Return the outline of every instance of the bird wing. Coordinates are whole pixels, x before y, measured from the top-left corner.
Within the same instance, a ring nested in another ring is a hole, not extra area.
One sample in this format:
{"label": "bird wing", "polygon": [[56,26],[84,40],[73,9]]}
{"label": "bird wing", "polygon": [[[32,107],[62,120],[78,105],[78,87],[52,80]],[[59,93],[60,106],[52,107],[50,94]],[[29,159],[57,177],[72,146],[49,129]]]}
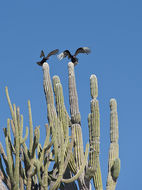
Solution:
{"label": "bird wing", "polygon": [[60,60],[66,57],[67,55],[69,59],[70,57],[71,59],[71,55],[69,51],[70,50],[65,50],[65,51],[61,53],[57,56],[59,60]]}
{"label": "bird wing", "polygon": [[81,47],[77,49],[74,55],[75,56],[80,53],[86,53],[87,54],[91,52],[90,48],[86,47]]}
{"label": "bird wing", "polygon": [[44,51],[42,49],[41,51],[40,58],[43,57],[45,57]]}
{"label": "bird wing", "polygon": [[52,51],[47,55],[46,59],[47,57],[47,59],[52,55],[54,55],[58,53],[59,51],[59,49],[56,49]]}
{"label": "bird wing", "polygon": [[41,66],[41,62],[35,62],[40,66]]}

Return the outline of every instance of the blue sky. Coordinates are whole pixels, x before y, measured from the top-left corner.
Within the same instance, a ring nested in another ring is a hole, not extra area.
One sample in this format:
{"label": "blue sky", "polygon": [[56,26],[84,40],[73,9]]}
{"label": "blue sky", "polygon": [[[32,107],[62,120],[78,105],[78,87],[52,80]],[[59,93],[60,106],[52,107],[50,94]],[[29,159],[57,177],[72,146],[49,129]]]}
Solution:
{"label": "blue sky", "polygon": [[[47,121],[46,103],[43,90],[43,83],[42,68],[35,64],[40,60],[39,56],[42,48],[47,53],[59,47],[61,53],[66,48],[74,52],[78,47],[85,46],[91,47],[92,53],[88,55],[79,55],[79,63],[75,68],[78,96],[81,115],[84,144],[88,142],[88,132],[87,117],[90,110],[90,94],[89,79],[92,73],[98,77],[99,93],[98,99],[100,106],[101,132],[101,153],[100,153],[103,182],[105,188],[107,173],[107,167],[109,144],[109,101],[112,97],[116,98],[118,105],[119,128],[120,136],[119,140],[120,148],[121,170],[116,190],[123,189],[139,189],[142,185],[141,175],[142,167],[141,160],[142,162],[142,140],[141,136],[142,132],[142,110],[141,112],[142,82],[142,13],[141,9],[142,5],[141,1],[122,0],[116,1],[112,0],[102,1],[91,0],[85,1],[77,0],[67,1],[63,0],[59,1],[51,1],[47,0],[37,1],[5,1],[0,2],[0,100],[0,130],[3,134],[2,128],[6,126],[6,121],[10,114],[5,94],[5,86],[8,86],[11,101],[20,107],[21,112],[24,116],[24,126],[28,125],[28,107],[27,102],[30,98],[32,110],[34,126],[40,125],[42,138],[45,132],[44,125]],[[66,106],[69,112],[68,97],[68,82],[67,59],[60,61],[54,56],[49,60],[51,76],[57,75],[60,77],[63,87]],[[1,133],[0,140],[4,143],[3,135]]]}

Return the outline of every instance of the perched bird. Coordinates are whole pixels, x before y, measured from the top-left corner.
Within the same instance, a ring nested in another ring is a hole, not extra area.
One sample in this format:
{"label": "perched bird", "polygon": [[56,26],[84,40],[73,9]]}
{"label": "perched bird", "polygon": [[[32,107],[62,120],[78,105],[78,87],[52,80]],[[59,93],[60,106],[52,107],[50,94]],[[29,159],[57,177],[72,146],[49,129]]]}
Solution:
{"label": "perched bird", "polygon": [[61,53],[57,56],[59,60],[61,60],[67,56],[68,56],[68,59],[71,59],[72,63],[74,63],[74,66],[78,64],[78,58],[76,56],[80,53],[84,53],[88,54],[92,51],[87,47],[81,47],[77,49],[74,55],[71,55],[71,54],[69,50],[65,50],[65,51]]}
{"label": "perched bird", "polygon": [[[42,58],[42,60],[40,62],[37,62],[38,65],[42,66],[44,62],[46,62],[46,60],[48,60],[50,56],[57,54],[59,51],[58,49],[56,49],[52,51],[45,57],[45,55],[43,50],[41,50],[40,58]],[[43,58],[42,58],[43,57]]]}

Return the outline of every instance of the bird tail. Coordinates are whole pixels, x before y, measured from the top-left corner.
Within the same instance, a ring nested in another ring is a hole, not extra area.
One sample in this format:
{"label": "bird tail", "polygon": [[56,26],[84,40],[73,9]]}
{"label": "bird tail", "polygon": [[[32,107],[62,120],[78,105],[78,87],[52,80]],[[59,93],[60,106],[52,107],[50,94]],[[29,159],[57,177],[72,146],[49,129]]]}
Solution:
{"label": "bird tail", "polygon": [[42,65],[41,62],[36,62],[40,67]]}
{"label": "bird tail", "polygon": [[63,52],[58,55],[57,56],[59,60],[62,60],[64,57],[64,53]]}

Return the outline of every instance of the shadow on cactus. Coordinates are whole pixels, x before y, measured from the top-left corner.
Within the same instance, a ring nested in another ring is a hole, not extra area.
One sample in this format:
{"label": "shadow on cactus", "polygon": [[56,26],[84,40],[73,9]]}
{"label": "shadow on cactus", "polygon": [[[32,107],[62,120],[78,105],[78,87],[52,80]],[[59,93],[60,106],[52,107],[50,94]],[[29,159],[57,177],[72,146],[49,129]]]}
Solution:
{"label": "shadow on cactus", "polygon": [[[100,122],[99,103],[97,99],[98,93],[98,87],[96,75],[91,75],[90,80],[91,99],[90,107],[91,109],[88,115],[89,143],[85,145],[87,146],[84,152],[81,123],[81,118],[79,110],[74,68],[74,65],[71,61],[68,65],[68,84],[69,92],[70,114],[68,114],[65,106],[62,85],[58,76],[53,76],[53,88],[52,85],[49,70],[49,65],[46,63],[43,64],[43,83],[47,107],[47,112],[48,124],[45,124],[46,130],[46,136],[43,147],[40,143],[40,126],[33,127],[32,116],[30,101],[28,101],[29,119],[29,127],[26,127],[26,132],[23,136],[23,117],[20,113],[20,109],[11,103],[8,92],[8,88],[6,87],[6,93],[7,99],[11,113],[11,119],[7,119],[7,128],[4,128],[6,150],[4,150],[2,145],[0,142],[0,187],[11,190],[29,190],[33,189],[40,190],[72,189],[91,190],[91,179],[93,179],[93,184],[96,190],[103,190],[99,155],[100,151]],[[110,99],[110,145],[108,165],[108,174],[106,188],[108,190],[115,189],[120,170],[119,148],[118,141],[118,127],[117,104],[115,99]],[[26,143],[27,139],[29,139],[29,148]],[[71,130],[71,134],[69,134],[69,130]],[[14,143],[12,140],[14,137]],[[54,95],[55,97],[55,103],[54,100]]]}

